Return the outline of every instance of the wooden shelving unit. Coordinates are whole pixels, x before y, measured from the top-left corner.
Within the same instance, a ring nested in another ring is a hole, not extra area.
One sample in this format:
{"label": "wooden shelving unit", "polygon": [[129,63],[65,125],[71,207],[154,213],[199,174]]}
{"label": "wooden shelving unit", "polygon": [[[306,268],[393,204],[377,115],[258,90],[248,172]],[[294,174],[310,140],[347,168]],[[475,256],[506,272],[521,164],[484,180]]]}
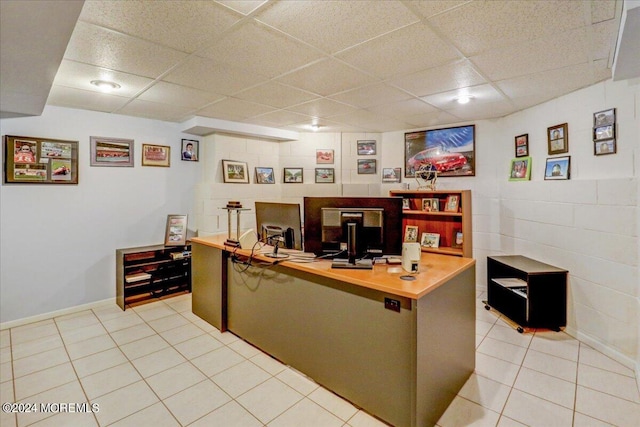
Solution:
{"label": "wooden shelving unit", "polygon": [[127,304],[155,297],[159,297],[180,291],[191,291],[191,245],[168,247],[161,245],[116,249],[116,297],[117,303],[124,311]]}
{"label": "wooden shelving unit", "polygon": [[[389,196],[402,197],[408,200],[409,209],[403,209],[403,227],[411,224],[419,227],[419,238],[423,232],[436,233],[440,235],[439,248],[422,248],[422,251],[450,255],[467,257],[471,258],[473,245],[472,240],[471,190],[391,190]],[[440,210],[430,212],[422,210],[422,201],[426,198],[438,198]],[[445,212],[444,207],[449,195],[457,195],[459,199],[458,212]],[[454,247],[455,232],[462,232],[463,240],[461,247]]]}

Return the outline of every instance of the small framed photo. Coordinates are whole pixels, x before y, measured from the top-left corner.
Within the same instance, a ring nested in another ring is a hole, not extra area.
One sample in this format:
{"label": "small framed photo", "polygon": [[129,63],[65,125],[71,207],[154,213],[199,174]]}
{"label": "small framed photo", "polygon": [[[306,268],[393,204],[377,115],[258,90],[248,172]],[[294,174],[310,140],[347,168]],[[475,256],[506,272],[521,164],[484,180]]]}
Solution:
{"label": "small framed photo", "polygon": [[446,199],[444,210],[446,212],[458,212],[459,202],[459,195],[448,195]]}
{"label": "small framed photo", "polygon": [[611,124],[603,126],[594,128],[593,135],[593,140],[596,141],[615,138],[615,124]]}
{"label": "small framed photo", "polygon": [[563,153],[568,153],[568,123],[561,124],[547,128],[548,136],[548,154],[551,155]]}
{"label": "small framed photo", "polygon": [[524,157],[528,156],[529,151],[528,146],[528,134],[524,134],[515,137],[515,156],[518,157]]}
{"label": "small framed photo", "polygon": [[611,140],[594,141],[594,155],[599,156],[597,155],[616,154],[616,139],[609,139]]}
{"label": "small framed photo", "polygon": [[357,171],[358,169],[358,174],[376,174],[376,160],[374,159],[358,159],[358,166]]}
{"label": "small framed photo", "polygon": [[406,210],[410,209],[410,199],[406,198],[403,198],[402,202],[402,206],[404,210]]}
{"label": "small framed photo", "polygon": [[550,158],[546,160],[545,174],[544,179],[547,180],[566,180],[570,179],[570,156]]}
{"label": "small framed photo", "polygon": [[333,164],[334,162],[334,150],[332,149],[317,149],[316,152],[316,163],[319,164]]}
{"label": "small framed photo", "polygon": [[284,174],[283,172],[284,179],[284,183],[303,183],[303,168],[284,168]]}
{"label": "small framed photo", "polygon": [[401,182],[401,176],[402,172],[400,167],[396,168],[383,168],[382,171],[382,182],[393,183],[397,183]]}
{"label": "small framed photo", "polygon": [[520,158],[512,159],[511,164],[511,169],[509,179],[511,181],[521,181],[530,180],[531,172],[531,157]]}
{"label": "small framed photo", "polygon": [[335,168],[315,168],[315,183],[335,183]]}
{"label": "small framed photo", "polygon": [[181,246],[186,244],[187,230],[187,215],[168,215],[167,218],[165,234],[165,246]]}
{"label": "small framed photo", "polygon": [[615,124],[616,108],[612,108],[610,109],[594,113],[594,128],[609,125]]}
{"label": "small framed photo", "polygon": [[419,232],[418,226],[406,225],[405,227],[404,240],[402,241],[409,243],[417,242],[418,240],[418,230]]}
{"label": "small framed photo", "polygon": [[440,211],[439,203],[439,199],[437,198],[432,198],[431,201],[431,210],[432,212],[436,212]]}
{"label": "small framed photo", "polygon": [[199,157],[198,158],[199,142],[200,141],[187,139],[182,139],[181,148],[181,160],[186,161],[198,161]]}
{"label": "small framed photo", "polygon": [[90,149],[91,151],[90,166],[125,167],[134,167],[134,139],[124,139],[90,136]]}
{"label": "small framed photo", "polygon": [[430,212],[432,209],[432,198],[423,198],[422,201],[422,210]]}
{"label": "small framed photo", "polygon": [[170,153],[171,147],[169,146],[158,145],[148,144],[142,144],[142,166],[149,166],[170,167]]}
{"label": "small framed photo", "polygon": [[275,184],[274,168],[270,167],[255,167],[255,182],[258,184]]}
{"label": "small framed photo", "polygon": [[426,232],[422,234],[420,243],[422,247],[429,248],[438,248],[439,246],[440,235],[436,233],[428,233]]}
{"label": "small framed photo", "polygon": [[228,160],[222,160],[223,174],[223,179],[224,183],[249,183],[248,168],[247,163],[238,161]]}
{"label": "small framed photo", "polygon": [[358,140],[357,143],[357,154],[360,155],[375,155],[376,153],[376,140]]}
{"label": "small framed photo", "polygon": [[454,230],[452,234],[451,247],[454,248],[461,248],[463,244],[463,233],[459,230]]}

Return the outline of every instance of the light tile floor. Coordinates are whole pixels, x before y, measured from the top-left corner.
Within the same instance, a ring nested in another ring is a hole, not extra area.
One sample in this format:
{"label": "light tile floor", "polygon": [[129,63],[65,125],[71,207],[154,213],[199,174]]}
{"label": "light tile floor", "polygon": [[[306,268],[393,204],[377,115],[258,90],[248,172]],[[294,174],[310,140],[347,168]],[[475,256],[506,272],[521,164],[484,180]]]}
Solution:
{"label": "light tile floor", "polygon": [[[198,426],[320,426],[384,426],[379,421],[231,334],[222,333],[191,313],[191,295],[187,294],[120,311],[114,304],[1,331],[1,402],[98,404],[99,412],[22,413],[16,414],[2,412],[0,422],[3,427],[18,426]],[[442,427],[457,426],[640,426],[640,401],[637,384],[632,371],[562,332],[539,331],[519,334],[493,313],[485,310],[480,293],[476,313],[476,370],[437,424]]]}

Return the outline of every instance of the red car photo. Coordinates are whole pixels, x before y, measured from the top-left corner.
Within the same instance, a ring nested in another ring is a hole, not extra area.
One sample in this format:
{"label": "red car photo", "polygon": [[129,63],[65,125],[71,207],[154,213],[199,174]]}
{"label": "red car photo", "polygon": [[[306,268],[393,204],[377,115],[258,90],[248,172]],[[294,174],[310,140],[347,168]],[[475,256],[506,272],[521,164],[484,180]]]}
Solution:
{"label": "red car photo", "polygon": [[424,165],[431,164],[436,168],[438,172],[444,172],[459,169],[467,165],[467,160],[465,156],[459,153],[451,153],[439,148],[431,148],[419,152],[412,157],[407,161],[408,165],[415,171],[419,170],[420,167]]}

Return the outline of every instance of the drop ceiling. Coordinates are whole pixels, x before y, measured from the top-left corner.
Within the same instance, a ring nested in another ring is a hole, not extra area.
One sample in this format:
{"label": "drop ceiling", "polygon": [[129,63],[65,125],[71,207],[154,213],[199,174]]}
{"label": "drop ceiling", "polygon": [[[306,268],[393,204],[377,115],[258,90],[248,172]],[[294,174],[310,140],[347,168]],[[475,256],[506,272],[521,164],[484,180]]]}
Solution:
{"label": "drop ceiling", "polygon": [[[46,104],[184,123],[198,117],[305,132],[318,123],[322,132],[379,132],[417,128],[501,117],[610,78],[622,10],[621,0],[583,1],[381,1],[154,1],[85,1],[71,36],[60,35],[67,45],[47,98]],[[100,79],[116,81],[121,88],[105,94],[89,82]],[[472,97],[469,103],[461,105],[454,100],[464,93]],[[3,40],[2,59],[3,75],[8,61]],[[3,78],[3,95],[12,83]]]}

